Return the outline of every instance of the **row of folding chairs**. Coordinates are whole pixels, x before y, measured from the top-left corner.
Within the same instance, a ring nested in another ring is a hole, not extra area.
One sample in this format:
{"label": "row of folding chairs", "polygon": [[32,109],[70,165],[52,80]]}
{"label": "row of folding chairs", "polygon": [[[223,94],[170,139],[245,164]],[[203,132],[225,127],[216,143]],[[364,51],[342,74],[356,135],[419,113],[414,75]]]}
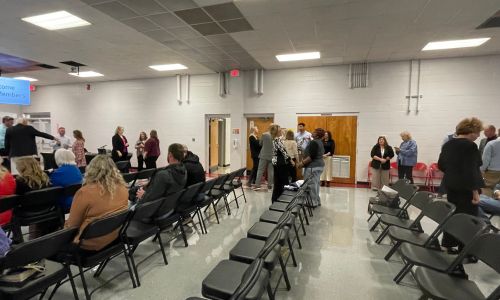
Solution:
{"label": "row of folding chairs", "polygon": [[[75,277],[80,276],[86,299],[91,298],[84,274],[89,270],[97,267],[94,277],[99,277],[108,263],[115,257],[124,255],[132,284],[134,288],[141,285],[136,263],[134,259],[134,253],[142,242],[149,238],[157,239],[163,257],[164,263],[168,264],[160,233],[174,224],[179,228],[186,247],[188,246],[186,234],[182,225],[188,218],[198,214],[203,233],[207,232],[205,223],[201,211],[205,206],[213,205],[217,214],[217,203],[223,199],[227,204],[226,210],[229,205],[228,194],[233,193],[236,197],[233,201],[237,202],[240,196],[236,196],[235,189],[242,188],[241,179],[245,168],[236,171],[205,182],[190,186],[185,189],[154,201],[136,204],[128,210],[92,221],[81,233],[78,245],[73,245],[72,241],[78,230],[74,229],[65,229],[22,244],[9,252],[5,258],[0,259],[0,271],[11,268],[23,266],[44,259],[46,265],[44,275],[19,288],[11,287],[0,287],[0,299],[26,299],[40,294],[44,295],[48,288],[55,285],[50,296],[51,299],[61,284],[70,281],[75,299],[79,297],[74,282]],[[119,238],[100,251],[83,251],[81,246],[86,240],[100,237],[119,230]],[[75,266],[78,271],[74,277],[70,266]],[[39,248],[45,250],[37,252]]]}
{"label": "row of folding chairs", "polygon": [[[308,195],[308,177],[299,190],[282,195],[260,217],[259,221],[248,230],[246,238],[242,238],[229,252],[229,259],[219,262],[203,281],[201,291],[204,298],[191,297],[187,300],[218,299],[260,299],[266,293],[269,299],[274,299],[277,290],[283,278],[287,290],[291,290],[291,286],[286,269],[289,259],[292,259],[293,266],[297,267],[297,261],[294,250],[294,245],[296,240],[300,250],[302,247],[298,227],[302,227],[303,235],[306,235],[304,222],[308,217],[308,212],[303,208],[309,205]],[[271,277],[278,264],[281,271],[275,287],[271,287]],[[282,247],[288,248],[288,255],[284,257]],[[255,272],[256,266],[262,264],[259,272]],[[252,273],[253,281],[248,280]]]}
{"label": "row of folding chairs", "polygon": [[[491,225],[487,224],[479,218],[467,214],[455,213],[456,207],[451,203],[435,199],[434,194],[417,190],[404,181],[398,183],[393,187],[400,195],[404,196],[406,201],[396,208],[380,208],[384,205],[377,204],[373,200],[369,206],[369,213],[378,217],[371,231],[378,227],[382,229],[375,242],[379,244],[387,237],[390,241],[391,247],[384,258],[387,262],[397,252],[405,265],[395,277],[394,281],[399,284],[408,273],[412,274],[423,293],[422,299],[500,299],[500,283],[489,296],[485,296],[476,283],[468,279],[462,264],[464,260],[470,257],[476,258],[492,268],[495,272],[500,273],[500,261],[497,256],[500,249],[500,236]],[[463,246],[454,254],[442,251],[438,238],[445,233],[459,241]],[[436,223],[435,229],[426,233],[421,224],[424,217]],[[411,206],[419,211],[414,220],[409,217],[408,210]]]}

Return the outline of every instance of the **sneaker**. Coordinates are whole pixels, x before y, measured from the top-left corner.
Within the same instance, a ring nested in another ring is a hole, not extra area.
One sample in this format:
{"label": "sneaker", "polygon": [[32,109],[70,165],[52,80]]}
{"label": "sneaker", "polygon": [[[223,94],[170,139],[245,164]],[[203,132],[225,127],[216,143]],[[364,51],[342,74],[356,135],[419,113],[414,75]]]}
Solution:
{"label": "sneaker", "polygon": [[261,187],[256,186],[252,188],[253,191],[257,191],[261,190]]}

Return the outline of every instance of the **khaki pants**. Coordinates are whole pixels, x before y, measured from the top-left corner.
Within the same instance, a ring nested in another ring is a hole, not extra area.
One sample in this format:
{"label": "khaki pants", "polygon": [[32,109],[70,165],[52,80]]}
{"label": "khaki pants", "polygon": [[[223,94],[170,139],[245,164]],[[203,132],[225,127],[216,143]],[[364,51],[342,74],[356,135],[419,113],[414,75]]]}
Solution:
{"label": "khaki pants", "polygon": [[323,181],[331,181],[333,177],[332,176],[332,157],[330,156],[328,156],[323,158],[325,166],[324,167],[323,172],[321,175],[320,180]]}
{"label": "khaki pants", "polygon": [[372,168],[372,188],[375,189],[379,189],[379,190],[385,185],[389,186],[389,174],[390,170],[388,170],[376,169]]}
{"label": "khaki pants", "polygon": [[493,197],[493,194],[495,186],[500,183],[500,171],[492,171],[488,170],[483,173],[484,183],[485,181],[485,186],[482,190],[483,194],[487,195],[485,196]]}

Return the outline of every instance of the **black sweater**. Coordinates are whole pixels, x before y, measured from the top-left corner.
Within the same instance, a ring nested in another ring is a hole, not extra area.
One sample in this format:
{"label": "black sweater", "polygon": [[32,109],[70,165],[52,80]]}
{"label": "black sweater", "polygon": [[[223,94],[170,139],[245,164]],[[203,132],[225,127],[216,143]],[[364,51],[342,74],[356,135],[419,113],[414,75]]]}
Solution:
{"label": "black sweater", "polygon": [[381,157],[382,156],[380,147],[377,143],[376,145],[374,145],[371,151],[371,155],[372,159],[371,166],[375,169],[389,170],[390,168],[390,161],[394,156],[394,152],[392,147],[390,146],[386,146],[384,152],[384,157],[382,158],[391,158],[388,160],[383,164],[379,161],[372,158],[375,156]]}
{"label": "black sweater", "polygon": [[10,157],[16,157],[37,155],[37,149],[35,137],[40,137],[52,140],[55,138],[52,135],[41,132],[29,125],[18,124],[12,127],[11,127],[6,130],[5,141],[5,146],[6,150]]}

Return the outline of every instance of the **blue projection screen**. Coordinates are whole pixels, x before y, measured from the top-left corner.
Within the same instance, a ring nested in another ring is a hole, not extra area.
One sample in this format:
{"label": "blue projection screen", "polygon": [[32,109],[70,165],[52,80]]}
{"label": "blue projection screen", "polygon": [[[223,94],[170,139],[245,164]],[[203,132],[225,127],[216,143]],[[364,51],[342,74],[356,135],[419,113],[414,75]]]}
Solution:
{"label": "blue projection screen", "polygon": [[14,79],[10,78],[0,77],[0,104],[30,105],[30,82],[26,80],[22,80]]}

